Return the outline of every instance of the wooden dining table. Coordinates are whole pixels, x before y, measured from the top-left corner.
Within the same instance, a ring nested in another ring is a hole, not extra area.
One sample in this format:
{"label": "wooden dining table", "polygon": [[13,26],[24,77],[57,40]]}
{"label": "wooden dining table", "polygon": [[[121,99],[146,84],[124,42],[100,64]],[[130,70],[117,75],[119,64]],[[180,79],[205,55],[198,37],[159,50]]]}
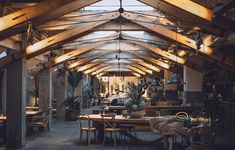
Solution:
{"label": "wooden dining table", "polygon": [[[166,133],[167,131],[159,132],[158,133],[159,135],[163,135],[152,141],[147,141],[143,139],[138,138],[127,132],[126,131],[128,130],[121,130],[121,133],[135,141],[145,143],[153,142],[156,144],[161,144],[161,142],[164,138],[164,142],[165,143],[169,141],[165,139],[171,139],[169,150],[172,150],[173,146],[173,138],[177,133],[173,133],[174,132],[174,124],[179,126],[183,128],[184,130],[183,123],[179,121],[176,121],[176,116],[165,116],[151,117],[147,117],[135,118],[125,117],[122,115],[116,115],[115,118],[115,123],[118,124],[129,124],[133,125],[138,126],[150,127],[153,120],[157,121],[159,125],[164,123],[166,123],[170,120],[169,124],[166,124],[166,126],[169,125],[170,125],[172,130],[167,133],[172,133],[174,134],[164,134],[164,132]],[[97,128],[98,132],[98,140],[103,139],[104,135],[102,132],[103,131],[102,127],[102,123],[105,119],[105,117],[103,117],[99,114],[93,114],[89,115],[81,115],[77,117],[81,120],[90,120],[99,124],[101,124],[101,126]],[[154,128],[151,132],[158,130],[156,123],[155,125],[150,128],[152,128],[157,127],[154,131]],[[163,144],[165,145],[163,146],[167,145],[168,144]],[[173,121],[174,119],[175,121],[175,122]],[[170,122],[172,122],[172,126],[171,123]],[[108,116],[107,119],[108,121]]]}
{"label": "wooden dining table", "polygon": [[[153,110],[162,112],[163,111],[167,111],[169,112],[168,115],[170,114],[172,115],[177,113],[178,112],[183,111],[193,114],[195,114],[200,111],[201,107],[197,106],[184,106],[176,105],[170,106],[170,105],[168,106],[148,106],[144,109],[147,110]],[[120,110],[126,110],[128,109],[124,106],[109,106],[109,111]]]}
{"label": "wooden dining table", "polygon": [[25,111],[25,113],[27,117],[34,116],[41,114],[43,111],[41,110],[31,111],[33,110],[29,110]]}
{"label": "wooden dining table", "polygon": [[[149,122],[151,118],[155,118],[153,117],[147,117],[135,118],[125,117],[122,115],[116,115],[115,118],[115,122],[118,124],[129,124],[140,125],[144,125],[149,126],[149,123],[151,122]],[[80,115],[79,118],[83,120],[87,120],[90,119],[91,121],[98,122],[102,122],[104,121],[105,117],[104,118],[104,120],[102,117],[100,114],[91,114],[90,116],[89,114],[89,119],[87,115]]]}

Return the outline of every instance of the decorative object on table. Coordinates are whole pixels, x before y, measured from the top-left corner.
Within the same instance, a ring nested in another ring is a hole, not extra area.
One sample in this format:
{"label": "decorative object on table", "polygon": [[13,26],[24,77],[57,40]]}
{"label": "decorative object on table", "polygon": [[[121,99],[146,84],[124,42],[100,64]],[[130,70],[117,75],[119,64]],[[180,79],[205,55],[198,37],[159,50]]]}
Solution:
{"label": "decorative object on table", "polygon": [[156,103],[160,98],[160,93],[158,93],[157,88],[162,85],[162,83],[160,79],[160,77],[159,79],[156,75],[152,81],[151,86],[150,84],[151,88],[150,86],[151,92],[151,97],[150,95],[151,99],[151,105],[156,105]]}
{"label": "decorative object on table", "polygon": [[130,117],[137,118],[141,117],[140,109],[141,110],[143,110],[144,109],[146,105],[144,101],[142,100],[142,96],[145,92],[146,89],[148,85],[146,82],[146,80],[142,80],[138,85],[136,85],[133,83],[128,83],[128,95],[129,99],[124,102],[125,107],[127,108],[127,112]]}
{"label": "decorative object on table", "polygon": [[68,81],[72,88],[72,92],[67,94],[67,98],[64,102],[63,104],[66,106],[65,115],[65,119],[69,121],[76,120],[77,120],[77,114],[79,113],[80,109],[80,100],[78,96],[75,96],[75,90],[77,87],[81,79],[83,74],[81,73],[83,72],[72,71],[74,72],[69,72]]}

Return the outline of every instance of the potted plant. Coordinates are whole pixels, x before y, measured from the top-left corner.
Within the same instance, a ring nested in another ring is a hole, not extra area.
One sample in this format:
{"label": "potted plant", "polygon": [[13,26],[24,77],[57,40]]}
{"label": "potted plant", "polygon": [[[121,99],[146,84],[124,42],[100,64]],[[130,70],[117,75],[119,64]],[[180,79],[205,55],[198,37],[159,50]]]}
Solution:
{"label": "potted plant", "polygon": [[67,94],[67,98],[64,103],[65,107],[66,105],[65,115],[65,119],[69,121],[77,120],[77,116],[80,110],[80,101],[79,96],[75,96],[75,90],[79,84],[82,77],[82,72],[73,71],[72,73],[70,70],[68,77],[68,82],[71,86],[72,90],[72,92]]}
{"label": "potted plant", "polygon": [[144,91],[147,87],[147,84],[145,80],[143,81],[142,81],[137,85],[136,85],[133,83],[128,83],[128,95],[129,99],[124,102],[125,107],[127,108],[127,112],[129,116],[134,118],[138,118],[142,116],[140,112],[141,109],[142,111],[145,107],[146,106],[144,101],[142,99],[142,95],[146,92]]}
{"label": "potted plant", "polygon": [[38,107],[39,91],[39,88],[34,88],[36,89],[28,90],[27,91],[30,97],[32,97],[34,100],[33,105],[34,107]]}

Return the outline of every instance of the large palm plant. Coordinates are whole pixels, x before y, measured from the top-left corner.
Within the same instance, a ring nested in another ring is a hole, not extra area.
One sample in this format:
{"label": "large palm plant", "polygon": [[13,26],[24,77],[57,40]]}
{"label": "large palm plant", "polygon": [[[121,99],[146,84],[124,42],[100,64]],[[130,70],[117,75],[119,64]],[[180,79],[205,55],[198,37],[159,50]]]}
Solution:
{"label": "large palm plant", "polygon": [[66,101],[65,99],[65,104],[68,110],[74,110],[78,109],[80,103],[80,99],[79,101],[78,96],[75,96],[75,90],[79,84],[81,80],[83,74],[81,73],[83,72],[72,71],[74,72],[70,71],[68,77],[68,82],[71,86],[72,88],[72,92],[70,95],[69,92]]}

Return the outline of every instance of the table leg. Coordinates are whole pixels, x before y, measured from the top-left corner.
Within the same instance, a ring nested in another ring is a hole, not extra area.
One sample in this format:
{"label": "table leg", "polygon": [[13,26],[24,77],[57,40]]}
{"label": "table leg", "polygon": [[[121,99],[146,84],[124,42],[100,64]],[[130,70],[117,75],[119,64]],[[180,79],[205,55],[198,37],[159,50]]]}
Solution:
{"label": "table leg", "polygon": [[169,144],[169,150],[173,150],[173,146],[174,140],[173,136],[171,136],[168,138]]}
{"label": "table leg", "polygon": [[3,141],[4,145],[6,142],[6,119],[5,121],[4,119],[3,124],[4,128],[3,126],[4,130]]}
{"label": "table leg", "polygon": [[98,132],[97,137],[97,139],[98,143],[102,143],[103,141],[104,135],[105,137],[104,132],[104,128],[103,123],[96,122],[96,128]]}

